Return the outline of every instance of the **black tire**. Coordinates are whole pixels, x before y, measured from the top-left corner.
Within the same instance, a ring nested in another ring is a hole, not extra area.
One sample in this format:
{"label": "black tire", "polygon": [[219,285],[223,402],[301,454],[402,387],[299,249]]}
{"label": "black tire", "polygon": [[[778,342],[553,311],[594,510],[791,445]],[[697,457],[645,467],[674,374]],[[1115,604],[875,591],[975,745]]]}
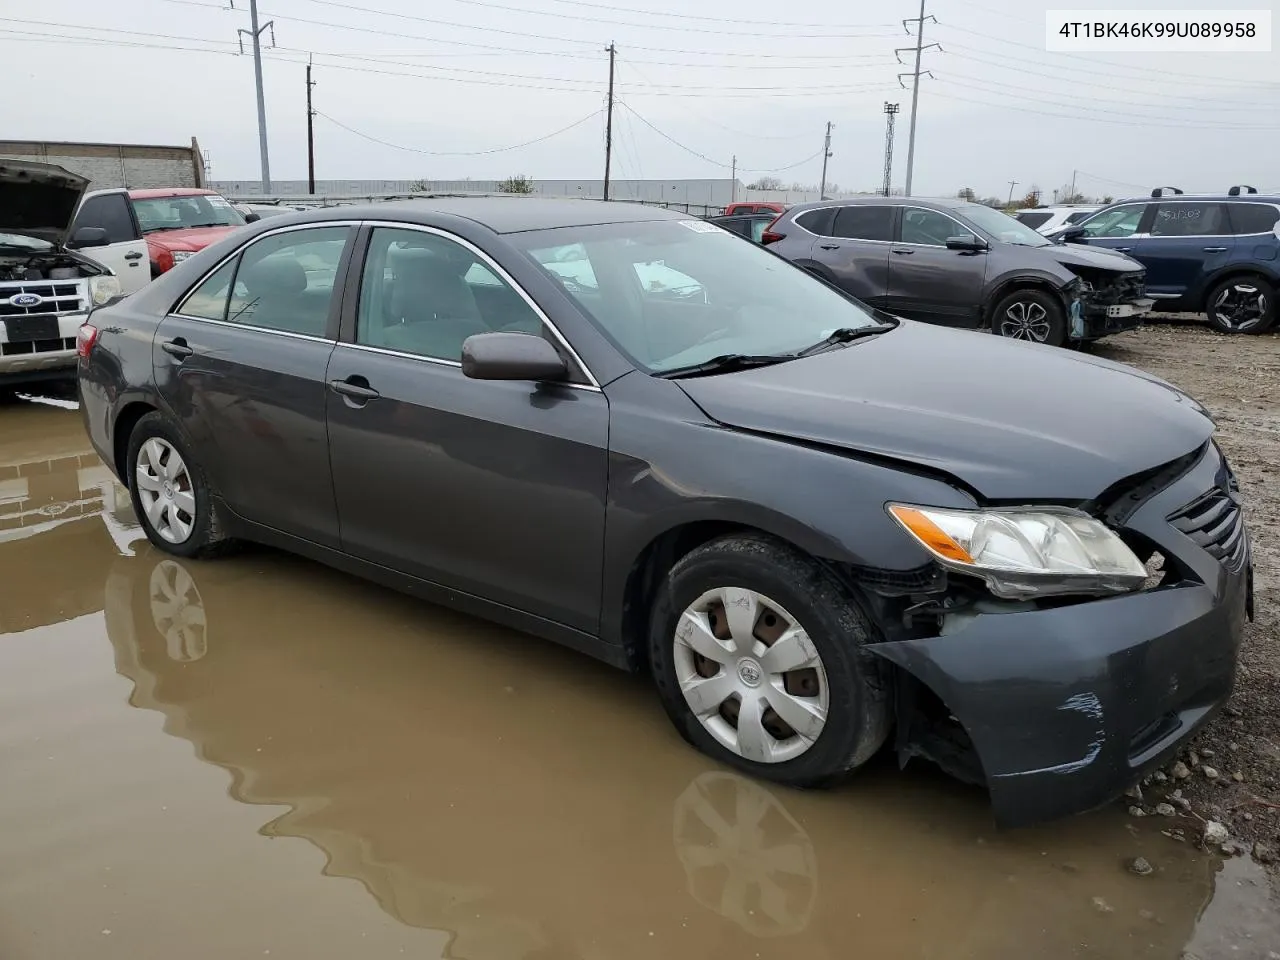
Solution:
{"label": "black tire", "polygon": [[1272,328],[1276,321],[1278,310],[1275,287],[1265,278],[1255,275],[1242,275],[1224,279],[1211,288],[1205,299],[1205,308],[1210,324],[1220,332],[1230,334],[1261,334]]}
{"label": "black tire", "polygon": [[1032,288],[1023,288],[1012,292],[997,302],[990,316],[990,327],[993,334],[1009,338],[1041,343],[1051,346],[1061,346],[1067,341],[1067,324],[1065,310],[1060,300],[1045,291]]}
{"label": "black tire", "polygon": [[[182,436],[160,412],[152,412],[142,417],[135,426],[129,440],[126,465],[128,486],[136,516],[151,543],[164,552],[186,558],[209,557],[226,549],[233,542],[227,537],[206,477],[199,463],[194,460]],[[189,535],[177,542],[167,538],[158,531],[147,514],[138,480],[139,460],[145,444],[152,439],[159,439],[177,452],[186,468],[187,485],[175,483],[175,487],[193,494],[195,507]]]}
{"label": "black tire", "polygon": [[[673,566],[654,601],[649,628],[649,650],[652,672],[664,708],[683,738],[705,753],[745,773],[795,787],[816,787],[828,784],[867,762],[886,741],[892,722],[889,669],[860,648],[874,636],[874,629],[851,595],[820,565],[787,545],[761,534],[719,538],[690,552]],[[719,587],[740,587],[757,592],[783,607],[806,630],[819,656],[828,686],[827,715],[821,730],[803,753],[777,762],[749,760],[717,740],[693,712],[682,691],[677,673],[676,628],[685,609],[708,591]]]}

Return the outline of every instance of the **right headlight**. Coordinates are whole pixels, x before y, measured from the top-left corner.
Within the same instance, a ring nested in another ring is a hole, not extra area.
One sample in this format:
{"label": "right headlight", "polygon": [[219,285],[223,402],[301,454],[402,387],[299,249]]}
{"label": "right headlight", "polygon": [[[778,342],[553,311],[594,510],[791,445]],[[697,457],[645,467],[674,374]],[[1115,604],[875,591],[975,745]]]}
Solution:
{"label": "right headlight", "polygon": [[1067,594],[1112,594],[1129,592],[1143,585],[1148,575],[1144,565],[1121,539],[1102,523],[1080,511],[1056,507],[977,510],[958,510],[890,503],[889,514],[945,567],[981,578],[995,596],[1008,599]]}

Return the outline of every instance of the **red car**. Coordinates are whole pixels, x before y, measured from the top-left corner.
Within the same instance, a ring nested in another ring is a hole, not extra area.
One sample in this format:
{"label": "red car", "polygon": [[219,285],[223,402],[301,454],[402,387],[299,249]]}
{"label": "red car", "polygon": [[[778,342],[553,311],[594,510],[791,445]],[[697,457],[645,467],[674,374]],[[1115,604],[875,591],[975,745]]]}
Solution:
{"label": "red car", "polygon": [[726,207],[722,216],[728,216],[758,213],[772,213],[781,214],[791,205],[782,202],[772,201],[746,201],[731,203]]}
{"label": "red car", "polygon": [[195,188],[130,189],[128,196],[141,232],[147,243],[153,278],[171,269],[174,265],[247,223],[259,219],[255,213],[245,217],[220,195],[213,191]]}

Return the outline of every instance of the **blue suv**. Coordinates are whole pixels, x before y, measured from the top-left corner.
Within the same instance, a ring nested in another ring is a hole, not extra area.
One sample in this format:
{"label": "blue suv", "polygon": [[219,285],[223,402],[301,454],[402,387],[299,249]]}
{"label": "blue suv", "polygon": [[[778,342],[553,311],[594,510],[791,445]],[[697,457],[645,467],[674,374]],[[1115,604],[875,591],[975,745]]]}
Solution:
{"label": "blue suv", "polygon": [[1156,309],[1174,312],[1205,312],[1214,328],[1226,333],[1261,333],[1272,327],[1278,316],[1277,295],[1280,290],[1280,197],[1258,195],[1252,187],[1234,187],[1225,195],[1185,195],[1180,189],[1167,187],[1154,190],[1149,198],[1123,200],[1104,207],[1078,223],[1051,234],[1054,239],[1113,248],[1131,255],[1146,267],[1146,295],[1156,300]]}

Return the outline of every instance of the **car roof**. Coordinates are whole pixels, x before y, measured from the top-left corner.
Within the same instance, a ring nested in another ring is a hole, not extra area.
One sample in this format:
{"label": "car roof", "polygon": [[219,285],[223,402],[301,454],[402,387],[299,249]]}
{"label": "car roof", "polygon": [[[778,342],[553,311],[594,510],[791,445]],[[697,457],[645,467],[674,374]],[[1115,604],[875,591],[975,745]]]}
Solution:
{"label": "car roof", "polygon": [[311,221],[335,219],[395,220],[428,225],[432,214],[442,214],[470,220],[501,234],[549,229],[617,223],[699,219],[690,214],[638,203],[572,198],[561,199],[528,197],[428,197],[359,205],[326,207],[319,211],[299,216]]}
{"label": "car roof", "polygon": [[809,210],[822,208],[863,205],[892,206],[911,206],[930,207],[953,210],[961,210],[972,207],[984,207],[984,205],[955,198],[939,198],[868,195],[868,196],[806,202],[792,206],[786,212],[791,215]]}
{"label": "car roof", "polygon": [[1207,193],[1203,194],[1184,193],[1157,197],[1149,196],[1135,196],[1116,199],[1105,206],[1111,206],[1122,203],[1151,202],[1196,201],[1235,202],[1258,202],[1275,204],[1280,202],[1280,195],[1272,194],[1248,194],[1230,195],[1223,193]]}
{"label": "car roof", "polygon": [[130,198],[135,199],[151,199],[180,196],[216,195],[215,191],[199,188],[173,187],[171,188],[156,188],[132,189],[128,191]]}

